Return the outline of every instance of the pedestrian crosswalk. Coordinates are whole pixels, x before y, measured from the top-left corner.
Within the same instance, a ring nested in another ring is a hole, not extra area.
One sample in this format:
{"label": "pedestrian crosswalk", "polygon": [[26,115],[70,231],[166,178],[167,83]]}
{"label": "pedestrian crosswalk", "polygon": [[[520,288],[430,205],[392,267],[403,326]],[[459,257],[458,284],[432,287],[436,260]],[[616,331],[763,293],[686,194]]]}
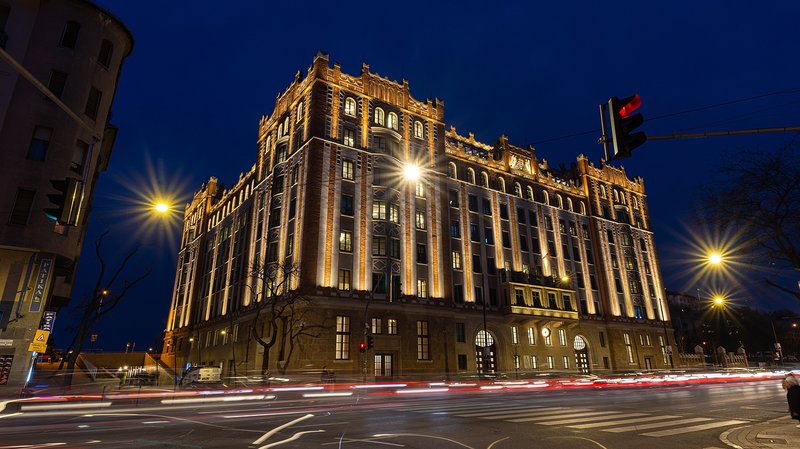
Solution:
{"label": "pedestrian crosswalk", "polygon": [[634,432],[640,435],[650,437],[665,437],[745,424],[745,420],[647,413],[642,411],[609,410],[587,407],[580,407],[537,405],[529,405],[521,403],[494,404],[490,405],[476,402],[465,404],[413,405],[404,409],[416,413],[444,414],[466,419],[499,420],[512,423],[526,423],[544,426],[559,426],[571,429],[599,431],[614,433],[623,433]]}

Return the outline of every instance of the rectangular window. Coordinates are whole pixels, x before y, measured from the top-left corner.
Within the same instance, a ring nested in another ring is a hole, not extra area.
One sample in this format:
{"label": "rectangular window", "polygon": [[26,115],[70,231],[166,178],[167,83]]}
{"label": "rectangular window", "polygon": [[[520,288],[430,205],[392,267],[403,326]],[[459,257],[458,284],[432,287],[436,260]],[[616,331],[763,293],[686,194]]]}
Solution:
{"label": "rectangular window", "polygon": [[421,263],[424,264],[428,262],[427,253],[427,247],[425,244],[419,243],[417,245],[417,263]]}
{"label": "rectangular window", "polygon": [[480,287],[475,287],[474,290],[474,295],[476,304],[483,304],[483,299],[482,288]]}
{"label": "rectangular window", "polygon": [[531,210],[528,214],[529,218],[529,222],[530,226],[534,227],[538,227],[538,222],[536,212]]}
{"label": "rectangular window", "polygon": [[599,340],[601,348],[606,346],[604,332],[600,331],[602,332],[599,332]]}
{"label": "rectangular window", "polygon": [[520,247],[521,251],[525,252],[529,251],[527,235],[521,232],[519,242],[520,240]]}
{"label": "rectangular window", "polygon": [[659,346],[660,346],[664,364],[666,365],[669,364],[668,356],[664,337],[662,336],[658,336]]}
{"label": "rectangular window", "polygon": [[503,247],[507,248],[511,248],[511,242],[510,233],[507,231],[502,231],[502,243]]}
{"label": "rectangular window", "polygon": [[562,295],[563,310],[570,311],[574,311],[570,295]]}
{"label": "rectangular window", "polygon": [[338,290],[351,290],[351,271],[347,269],[339,269],[338,286]]}
{"label": "rectangular window", "polygon": [[385,220],[387,211],[386,203],[382,201],[374,201],[372,208],[372,215],[373,219],[378,220]]}
{"label": "rectangular window", "polygon": [[346,180],[354,180],[354,164],[352,160],[346,159],[342,161],[342,178]]}
{"label": "rectangular window", "polygon": [[463,291],[463,286],[461,285],[454,285],[453,288],[453,292],[454,302],[460,304],[464,302]]}
{"label": "rectangular window", "polygon": [[290,178],[290,182],[293,186],[298,184],[299,180],[299,165],[294,165],[291,170]]}
{"label": "rectangular window", "polygon": [[458,370],[464,371],[467,370],[467,355],[465,354],[459,354],[457,355],[458,365]]}
{"label": "rectangular window", "polygon": [[352,216],[354,211],[353,200],[353,196],[344,194],[341,197],[340,211],[342,215]]}
{"label": "rectangular window", "polygon": [[397,323],[396,319],[387,319],[387,334],[390,335],[397,335]]}
{"label": "rectangular window", "polygon": [[495,261],[495,259],[491,257],[487,257],[486,262],[487,268],[487,272],[492,275],[497,274],[497,267]]}
{"label": "rectangular window", "polygon": [[95,88],[96,87],[91,87],[84,112],[85,115],[94,120],[96,120],[99,109],[102,96],[102,92]]}
{"label": "rectangular window", "polygon": [[551,334],[547,334],[545,337],[545,345],[548,346],[552,346]]}
{"label": "rectangular window", "polygon": [[371,321],[371,333],[374,334],[382,334],[382,319],[380,318],[372,318]]}
{"label": "rectangular window", "polygon": [[456,341],[460,343],[465,343],[466,341],[465,323],[460,322],[456,322],[458,323],[455,323],[456,333]]}
{"label": "rectangular window", "polygon": [[473,242],[480,242],[480,236],[477,224],[472,224],[472,222],[469,226],[470,232],[470,240]]}
{"label": "rectangular window", "polygon": [[289,234],[287,237],[286,242],[286,252],[285,257],[288,257],[293,254],[294,246],[294,238],[293,234]]}
{"label": "rectangular window", "polygon": [[535,329],[533,328],[528,328],[527,330],[528,340],[528,344],[531,345],[535,345],[536,342],[535,337]]}
{"label": "rectangular window", "polygon": [[98,54],[97,62],[106,68],[109,68],[113,51],[113,44],[109,40],[105,39],[101,43],[100,50]]}
{"label": "rectangular window", "polygon": [[352,232],[346,230],[340,232],[339,247],[340,252],[352,252]]}
{"label": "rectangular window", "polygon": [[477,212],[478,210],[478,204],[477,197],[473,195],[468,195],[468,210],[472,212]]}
{"label": "rectangular window", "polygon": [[451,237],[456,238],[460,238],[460,221],[454,220],[452,220],[450,226],[450,233]]}
{"label": "rectangular window", "polygon": [[517,207],[519,208],[516,209],[517,215],[517,221],[521,224],[525,224],[526,222],[525,214],[525,210],[522,208]]}
{"label": "rectangular window", "polygon": [[544,217],[545,229],[548,230],[553,230],[553,225],[552,218],[549,216],[545,215]]}
{"label": "rectangular window", "polygon": [[270,262],[276,262],[278,259],[278,242],[272,242],[268,244],[267,253],[267,261]]}
{"label": "rectangular window", "polygon": [[374,256],[385,256],[387,248],[386,247],[387,242],[386,237],[373,237],[372,254]]}
{"label": "rectangular window", "polygon": [[449,190],[449,195],[448,197],[449,201],[449,205],[452,207],[459,207],[459,198],[458,191],[456,190]]}
{"label": "rectangular window", "polygon": [[26,225],[29,217],[35,195],[35,190],[21,189],[21,188],[17,190],[17,194],[9,220],[9,224],[16,225]]}
{"label": "rectangular window", "polygon": [[538,308],[542,308],[543,306],[541,302],[541,296],[539,291],[533,291],[532,294],[532,298],[533,306]]}
{"label": "rectangular window", "polygon": [[355,131],[351,129],[347,128],[343,128],[343,144],[351,147],[355,146]]}
{"label": "rectangular window", "polygon": [[491,228],[484,228],[484,243],[488,245],[493,245],[494,243],[494,237],[493,232]]}
{"label": "rectangular window", "polygon": [[452,268],[455,270],[461,270],[462,268],[461,253],[458,251],[452,251]]}
{"label": "rectangular window", "polygon": [[518,330],[517,326],[511,326],[511,340],[512,344],[518,344],[519,342]]}
{"label": "rectangular window", "polygon": [[479,255],[473,254],[472,259],[472,271],[475,273],[481,273],[483,272],[482,268],[481,259]]}
{"label": "rectangular window", "polygon": [[565,369],[569,369],[569,357],[567,356],[563,356],[563,368]]}
{"label": "rectangular window", "polygon": [[39,161],[44,161],[47,153],[53,129],[49,128],[36,126],[34,130],[33,136],[28,150],[27,157],[28,160]]}
{"label": "rectangular window", "polygon": [[77,139],[73,152],[72,160],[70,164],[70,170],[78,174],[82,174],[86,158],[88,154],[89,149],[89,145],[87,143]]}
{"label": "rectangular window", "polygon": [[399,223],[399,217],[400,213],[399,206],[396,204],[390,204],[389,207],[389,220],[394,223]]}
{"label": "rectangular window", "polygon": [[554,361],[553,356],[548,355],[547,358],[547,368],[550,369],[554,369]]}
{"label": "rectangular window", "polygon": [[350,333],[350,316],[336,316],[336,330],[335,353],[335,360],[345,360],[349,359]]}
{"label": "rectangular window", "polygon": [[417,197],[424,198],[425,196],[425,187],[423,183],[421,182],[417,182],[416,185],[415,189],[415,193]]}
{"label": "rectangular window", "polygon": [[513,362],[515,370],[520,368],[520,359],[519,355],[513,355]]}
{"label": "rectangular window", "polygon": [[629,364],[634,364],[634,360],[631,341],[630,335],[628,333],[624,333],[623,335]]}
{"label": "rectangular window", "polygon": [[80,29],[80,23],[73,21],[69,21],[66,25],[60,42],[60,46],[67,48],[73,48],[74,50],[77,41]]}
{"label": "rectangular window", "polygon": [[296,198],[292,198],[290,201],[288,215],[287,219],[291,220],[291,219],[295,218],[296,214],[296,206],[297,206],[296,202]]}
{"label": "rectangular window", "polygon": [[50,79],[48,84],[48,88],[58,99],[62,98],[62,95],[65,88],[67,78],[67,74],[68,73],[56,70],[51,71]]}
{"label": "rectangular window", "polygon": [[482,211],[484,215],[492,215],[491,203],[488,199],[484,198],[482,198]]}
{"label": "rectangular window", "polygon": [[538,369],[538,359],[536,355],[532,355],[530,361],[531,359],[531,368],[534,369]]}
{"label": "rectangular window", "polygon": [[391,238],[390,237],[389,256],[393,258],[398,259],[400,258],[400,243],[399,239]]}
{"label": "rectangular window", "polygon": [[566,330],[564,329],[559,329],[558,331],[559,337],[559,341],[561,346],[567,346],[567,341]]}
{"label": "rectangular window", "polygon": [[500,218],[508,220],[509,219],[509,215],[508,206],[505,204],[500,203],[502,204],[499,205]]}
{"label": "rectangular window", "polygon": [[415,220],[416,228],[422,230],[426,229],[425,216],[425,215],[424,211],[419,211],[419,210],[415,212]]}
{"label": "rectangular window", "polygon": [[516,306],[521,306],[525,305],[525,299],[524,290],[516,287],[515,291],[514,304]]}
{"label": "rectangular window", "polygon": [[425,279],[418,279],[417,282],[417,296],[420,298],[427,298],[428,296],[427,288],[427,284]]}
{"label": "rectangular window", "polygon": [[428,325],[428,321],[417,321],[417,360],[430,360],[429,347],[430,342],[429,340]]}

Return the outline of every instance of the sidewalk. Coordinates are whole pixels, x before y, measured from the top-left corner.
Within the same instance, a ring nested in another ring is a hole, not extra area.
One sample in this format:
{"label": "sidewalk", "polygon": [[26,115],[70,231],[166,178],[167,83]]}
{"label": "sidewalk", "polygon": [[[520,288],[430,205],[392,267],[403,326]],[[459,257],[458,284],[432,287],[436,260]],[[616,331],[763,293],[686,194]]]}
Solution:
{"label": "sidewalk", "polygon": [[800,428],[797,428],[798,422],[786,416],[753,425],[736,428],[724,433],[720,437],[722,442],[733,448],[750,449],[779,449],[800,448]]}

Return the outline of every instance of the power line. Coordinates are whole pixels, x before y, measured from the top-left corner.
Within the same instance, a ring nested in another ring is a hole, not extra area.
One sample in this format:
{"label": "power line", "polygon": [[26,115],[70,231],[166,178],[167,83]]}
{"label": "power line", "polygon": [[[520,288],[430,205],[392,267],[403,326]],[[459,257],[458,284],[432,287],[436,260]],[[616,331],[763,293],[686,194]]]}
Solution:
{"label": "power line", "polygon": [[[767,97],[781,95],[800,93],[800,88],[771,92],[754,96],[727,101],[705,106],[690,109],[678,112],[666,114],[646,119],[649,122],[675,116],[707,110],[720,107],[754,100]],[[601,128],[594,129],[560,136],[539,141],[534,142],[533,145],[566,139],[589,134],[599,132]]]}

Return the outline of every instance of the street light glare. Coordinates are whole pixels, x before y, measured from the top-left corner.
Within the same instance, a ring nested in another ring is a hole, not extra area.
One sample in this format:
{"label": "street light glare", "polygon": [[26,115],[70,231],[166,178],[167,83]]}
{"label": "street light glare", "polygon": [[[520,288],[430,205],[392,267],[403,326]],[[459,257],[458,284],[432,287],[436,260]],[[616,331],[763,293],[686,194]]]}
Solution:
{"label": "street light glare", "polygon": [[709,263],[714,264],[712,265],[717,265],[721,264],[722,260],[722,258],[721,254],[714,252],[709,255],[708,259]]}
{"label": "street light glare", "polygon": [[720,296],[717,296],[713,298],[714,302],[714,303],[718,305],[722,305],[725,301],[725,299],[724,298]]}
{"label": "street light glare", "polygon": [[417,181],[421,176],[421,171],[419,166],[415,164],[411,163],[407,163],[404,167],[403,174],[404,179],[408,181]]}
{"label": "street light glare", "polygon": [[164,213],[168,212],[170,208],[169,205],[163,202],[158,202],[154,207],[155,210],[160,213]]}

